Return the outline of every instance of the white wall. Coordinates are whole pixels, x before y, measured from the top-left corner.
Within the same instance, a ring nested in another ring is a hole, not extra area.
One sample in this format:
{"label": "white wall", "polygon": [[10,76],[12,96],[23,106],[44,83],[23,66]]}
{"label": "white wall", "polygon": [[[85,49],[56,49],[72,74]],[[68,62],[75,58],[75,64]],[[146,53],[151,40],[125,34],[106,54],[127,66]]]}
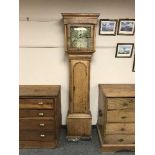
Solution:
{"label": "white wall", "polygon": [[[64,52],[64,39],[63,24],[62,20],[61,13],[69,12],[73,12],[100,13],[100,19],[104,18],[105,19],[133,18],[134,18],[134,0],[79,0],[75,1],[71,0],[20,0],[20,19],[24,19],[27,17],[35,21],[20,21],[20,70],[19,68],[20,76],[20,84],[26,84],[24,85],[33,84],[46,84],[44,85],[60,84],[62,88],[61,94],[62,94],[61,100],[62,108],[62,118],[63,124],[66,124],[66,119],[68,108],[68,91],[69,78],[68,61],[67,56]],[[96,124],[97,119],[98,97],[98,83],[134,83],[135,78],[134,76],[134,72],[132,72],[133,58],[115,58],[115,48],[118,43],[134,43],[134,36],[123,36],[119,35],[113,36],[102,36],[98,35],[98,27],[97,32],[96,53],[94,53],[91,64],[90,98],[90,106],[93,118],[92,123]],[[38,22],[37,20],[43,21],[47,20],[51,22]],[[35,47],[41,47],[39,48],[24,48],[27,47]],[[42,47],[47,47],[49,46],[54,48],[40,48]]]}

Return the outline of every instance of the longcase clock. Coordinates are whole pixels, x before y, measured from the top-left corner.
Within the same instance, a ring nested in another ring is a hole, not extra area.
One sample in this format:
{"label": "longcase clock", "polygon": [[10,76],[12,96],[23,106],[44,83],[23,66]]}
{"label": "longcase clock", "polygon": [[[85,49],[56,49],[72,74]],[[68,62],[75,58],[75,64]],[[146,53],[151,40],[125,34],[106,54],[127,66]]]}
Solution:
{"label": "longcase clock", "polygon": [[65,39],[65,51],[68,55],[69,59],[70,74],[69,85],[69,108],[67,118],[67,135],[68,139],[90,138],[91,136],[91,124],[92,118],[90,110],[89,99],[90,76],[90,63],[92,54],[95,52],[96,30],[96,26],[98,22],[99,13],[62,13],[64,23]]}

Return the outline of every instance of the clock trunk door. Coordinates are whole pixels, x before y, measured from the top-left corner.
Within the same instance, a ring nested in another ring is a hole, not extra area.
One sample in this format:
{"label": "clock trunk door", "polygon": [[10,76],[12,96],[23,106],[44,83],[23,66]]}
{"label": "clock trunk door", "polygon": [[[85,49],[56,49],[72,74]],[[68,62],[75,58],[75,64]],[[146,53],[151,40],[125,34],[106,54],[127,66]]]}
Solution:
{"label": "clock trunk door", "polygon": [[72,94],[73,108],[73,112],[76,113],[88,113],[89,105],[89,92],[88,94],[89,86],[89,61],[82,61],[72,60],[71,62],[72,70],[72,74],[73,78],[72,83],[72,90],[73,88]]}

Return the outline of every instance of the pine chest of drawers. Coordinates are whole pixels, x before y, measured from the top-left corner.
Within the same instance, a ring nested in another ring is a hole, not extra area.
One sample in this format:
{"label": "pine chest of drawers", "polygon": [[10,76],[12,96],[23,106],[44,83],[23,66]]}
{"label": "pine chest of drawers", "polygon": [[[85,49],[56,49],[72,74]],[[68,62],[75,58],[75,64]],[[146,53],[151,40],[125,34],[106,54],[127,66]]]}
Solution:
{"label": "pine chest of drawers", "polygon": [[99,98],[98,119],[97,124],[98,132],[101,144],[101,150],[106,152],[107,151],[111,151],[130,150],[134,150],[135,145],[135,123],[134,125],[135,119],[134,115],[135,113],[135,91],[134,87],[136,87],[132,84],[99,84]]}
{"label": "pine chest of drawers", "polygon": [[19,90],[19,142],[20,148],[55,148],[58,144],[59,135],[61,123],[61,101],[60,86],[52,85],[53,86],[43,85],[20,85]]}

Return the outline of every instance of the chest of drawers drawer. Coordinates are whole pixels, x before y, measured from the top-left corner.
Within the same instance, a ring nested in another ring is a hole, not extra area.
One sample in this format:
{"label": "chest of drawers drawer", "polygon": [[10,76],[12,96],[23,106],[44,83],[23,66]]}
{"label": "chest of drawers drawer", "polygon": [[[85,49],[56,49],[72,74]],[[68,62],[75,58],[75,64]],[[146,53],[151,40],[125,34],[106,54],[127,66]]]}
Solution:
{"label": "chest of drawers drawer", "polygon": [[41,118],[48,117],[54,117],[54,109],[49,110],[41,109],[21,109],[19,112],[19,116],[20,118],[31,117],[29,118],[34,117],[43,117]]}
{"label": "chest of drawers drawer", "polygon": [[39,142],[46,141],[52,141],[56,138],[55,134],[54,134],[50,131],[41,131],[43,130],[39,131],[31,130],[32,131],[20,130],[20,135],[19,139],[22,141],[41,141]]}
{"label": "chest of drawers drawer", "polygon": [[107,122],[123,122],[121,123],[128,122],[134,122],[134,118],[135,120],[134,115],[134,111],[130,110],[114,110],[110,111],[107,111]]}
{"label": "chest of drawers drawer", "polygon": [[39,98],[40,99],[33,98],[35,99],[30,98],[32,99],[29,99],[25,98],[27,99],[21,98],[23,99],[19,99],[20,105],[20,109],[53,109],[54,107],[54,100],[52,99],[41,99]]}
{"label": "chest of drawers drawer", "polygon": [[110,134],[134,134],[135,132],[135,127],[134,123],[107,123],[105,129],[105,135]]}
{"label": "chest of drawers drawer", "polygon": [[135,102],[134,89],[134,85],[122,84],[117,84],[111,85],[113,84],[109,84],[105,85],[99,85],[99,102],[98,121],[97,123],[99,138],[100,136],[101,148],[104,151],[111,151],[130,150],[134,150],[135,134]]}
{"label": "chest of drawers drawer", "polygon": [[58,144],[59,133],[61,124],[61,101],[60,90],[60,86],[45,86],[35,85],[37,86],[31,85],[22,85],[24,86],[20,86],[19,109],[19,140],[20,148],[55,148]]}
{"label": "chest of drawers drawer", "polygon": [[116,134],[118,135],[105,135],[104,142],[107,144],[134,144],[135,142],[135,136],[133,135],[122,135]]}
{"label": "chest of drawers drawer", "polygon": [[135,104],[135,99],[133,98],[107,98],[107,110],[116,110],[129,109],[133,109],[134,111],[135,106],[134,102]]}
{"label": "chest of drawers drawer", "polygon": [[49,130],[53,132],[54,132],[56,127],[55,126],[55,120],[51,118],[41,119],[27,119],[23,118],[25,119],[20,119],[20,124],[19,122],[20,126],[20,130],[35,130],[33,129],[38,130]]}

